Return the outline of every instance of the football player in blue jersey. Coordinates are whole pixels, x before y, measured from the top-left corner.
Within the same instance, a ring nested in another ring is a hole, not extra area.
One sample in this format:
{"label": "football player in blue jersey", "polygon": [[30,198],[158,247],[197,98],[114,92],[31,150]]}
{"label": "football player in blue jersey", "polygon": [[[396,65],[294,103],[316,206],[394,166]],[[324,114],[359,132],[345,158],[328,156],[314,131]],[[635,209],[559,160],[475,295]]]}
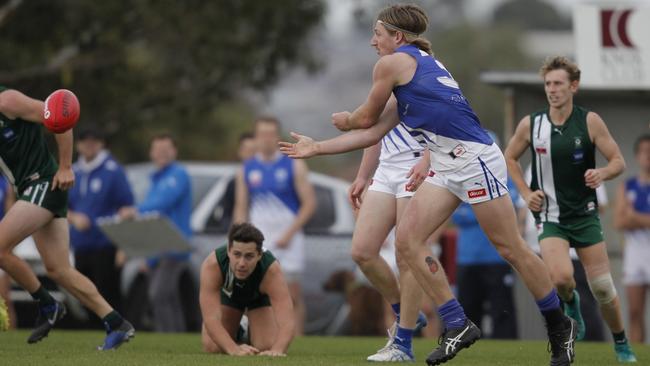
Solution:
{"label": "football player in blue jersey", "polygon": [[333,113],[331,122],[342,131],[355,130],[331,140],[317,143],[305,136],[294,135],[298,140],[297,144],[281,143],[283,151],[293,157],[309,157],[317,154],[340,153],[374,144],[399,123],[420,142],[426,143],[432,154],[433,176],[426,179],[409,203],[397,229],[397,246],[399,254],[405,259],[425,292],[438,306],[438,312],[445,325],[441,343],[427,358],[428,365],[437,365],[447,361],[480,338],[480,331],[467,317],[452,293],[447,280],[437,261],[426,254],[425,240],[448,219],[461,202],[470,203],[482,228],[501,256],[516,269],[533,295],[541,312],[546,320],[551,348],[551,365],[569,365],[574,358],[575,322],[563,314],[557,294],[544,263],[528,247],[518,231],[514,209],[506,188],[507,170],[503,154],[483,128],[455,80],[440,61],[433,57],[430,43],[420,35],[426,31],[428,18],[422,9],[413,5],[393,5],[382,10],[377,19],[371,44],[377,51],[380,57],[374,68],[372,88],[365,102],[353,112]]}

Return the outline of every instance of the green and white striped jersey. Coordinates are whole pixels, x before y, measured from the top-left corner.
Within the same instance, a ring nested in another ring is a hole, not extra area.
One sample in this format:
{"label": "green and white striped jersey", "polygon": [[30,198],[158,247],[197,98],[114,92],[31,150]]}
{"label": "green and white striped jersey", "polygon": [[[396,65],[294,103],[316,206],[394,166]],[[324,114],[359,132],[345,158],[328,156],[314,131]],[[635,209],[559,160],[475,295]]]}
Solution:
{"label": "green and white striped jersey", "polygon": [[589,136],[586,118],[589,111],[583,108],[574,105],[572,113],[563,125],[556,125],[551,121],[548,108],[530,115],[531,127],[532,176],[531,185],[532,190],[543,190],[545,197],[542,211],[534,214],[538,222],[548,222],[565,223],[573,218],[598,215],[598,205],[595,190],[586,186],[584,175],[586,170],[595,168],[595,147]]}

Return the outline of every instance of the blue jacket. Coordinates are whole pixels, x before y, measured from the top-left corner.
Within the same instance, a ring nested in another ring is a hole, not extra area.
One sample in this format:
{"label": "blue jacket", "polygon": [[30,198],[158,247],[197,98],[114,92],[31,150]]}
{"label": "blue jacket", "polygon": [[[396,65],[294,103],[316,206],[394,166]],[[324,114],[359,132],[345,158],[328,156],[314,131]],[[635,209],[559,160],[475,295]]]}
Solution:
{"label": "blue jacket", "polygon": [[[137,207],[139,213],[156,212],[169,218],[187,239],[191,238],[192,232],[190,225],[190,221],[192,210],[192,201],[191,182],[190,177],[185,168],[181,165],[177,163],[173,163],[155,172],[151,176],[151,185],[145,199]],[[166,257],[181,260],[189,260],[189,253],[178,252],[160,253]],[[150,267],[156,267],[159,258],[156,257],[147,259]]]}
{"label": "blue jacket", "polygon": [[181,165],[177,163],[173,163],[155,172],[151,176],[151,185],[145,198],[137,207],[139,213],[156,212],[169,218],[177,227],[184,236],[189,239],[192,235],[192,231],[190,225],[190,219],[192,211],[192,201],[191,182],[190,177],[185,168]]}
{"label": "blue jacket", "polygon": [[71,225],[70,232],[71,245],[75,251],[89,251],[112,246],[111,242],[100,230],[96,224],[96,218],[115,215],[121,207],[133,205],[134,201],[132,192],[123,169],[108,152],[102,151],[93,161],[88,163],[80,159],[73,166],[76,183],[70,191],[68,197],[68,203],[71,210],[85,214],[91,220],[91,226],[87,231],[79,232]]}
{"label": "blue jacket", "polygon": [[[506,263],[500,256],[488,239],[482,230],[474,214],[470,204],[463,202],[452,215],[452,221],[457,227],[458,232],[457,249],[457,265],[499,264]],[[519,201],[519,194],[512,180],[509,177],[507,184],[510,196],[516,207]]]}

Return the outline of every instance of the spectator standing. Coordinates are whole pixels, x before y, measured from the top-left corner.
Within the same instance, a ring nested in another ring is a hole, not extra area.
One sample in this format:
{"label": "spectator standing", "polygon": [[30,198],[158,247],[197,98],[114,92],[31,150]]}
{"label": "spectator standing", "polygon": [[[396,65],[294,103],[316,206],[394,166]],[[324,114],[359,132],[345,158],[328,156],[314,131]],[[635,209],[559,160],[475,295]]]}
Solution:
{"label": "spectator standing", "polygon": [[[177,148],[174,138],[168,134],[160,134],[153,138],[150,147],[150,157],[156,169],[151,176],[151,185],[145,199],[135,207],[126,207],[121,209],[119,214],[124,219],[133,218],[139,214],[155,212],[169,218],[175,225],[185,239],[190,240],[192,236],[190,221],[192,206],[192,197],[190,176],[185,168],[176,161],[177,155]],[[183,291],[197,292],[196,283],[193,279],[189,264],[190,252],[166,252],[148,260],[147,264],[150,270],[149,298],[153,312],[154,330],[162,332],[181,332],[187,330],[188,315],[194,312],[193,305],[198,308],[195,297],[191,297],[194,301],[190,303],[186,302],[186,296],[182,295]]]}
{"label": "spectator standing", "polygon": [[118,250],[101,231],[96,223],[98,218],[115,215],[122,207],[133,206],[133,195],[122,166],[117,162],[105,147],[105,138],[98,130],[88,129],[80,132],[76,146],[79,157],[73,168],[77,184],[71,189],[68,198],[68,220],[70,224],[70,239],[75,258],[75,265],[80,272],[88,277],[97,287],[100,293],[112,306],[120,311],[122,303],[120,291],[120,265],[117,261]]}

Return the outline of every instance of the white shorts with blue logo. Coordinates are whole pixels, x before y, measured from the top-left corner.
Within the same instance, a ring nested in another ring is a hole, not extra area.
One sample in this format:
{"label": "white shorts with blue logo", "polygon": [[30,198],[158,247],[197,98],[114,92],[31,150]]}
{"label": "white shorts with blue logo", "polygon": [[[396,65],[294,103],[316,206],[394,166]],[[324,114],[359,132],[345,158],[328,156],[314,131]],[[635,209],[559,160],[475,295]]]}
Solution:
{"label": "white shorts with blue logo", "polygon": [[425,182],[445,188],[455,195],[462,201],[470,204],[474,204],[491,200],[502,196],[508,194],[507,181],[507,166],[503,155],[499,147],[495,143],[489,147],[485,149],[467,165],[457,171],[449,173],[438,173],[434,172],[434,175],[427,178]]}

